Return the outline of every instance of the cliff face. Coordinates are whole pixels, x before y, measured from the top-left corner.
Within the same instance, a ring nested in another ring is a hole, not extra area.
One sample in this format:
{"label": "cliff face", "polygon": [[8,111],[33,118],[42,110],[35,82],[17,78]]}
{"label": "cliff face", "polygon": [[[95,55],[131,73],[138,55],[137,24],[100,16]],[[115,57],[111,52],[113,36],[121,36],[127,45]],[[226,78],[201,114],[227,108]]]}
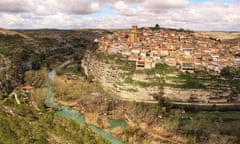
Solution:
{"label": "cliff face", "polygon": [[[155,74],[150,74],[146,72],[142,71],[138,72],[135,71],[131,73],[131,66],[127,66],[128,62],[126,61],[119,63],[123,57],[104,55],[99,58],[100,53],[91,52],[87,52],[84,57],[82,61],[82,67],[85,74],[91,79],[100,83],[107,90],[112,92],[116,95],[123,100],[136,101],[140,101],[152,103],[157,103],[156,98],[163,96],[171,100],[171,101],[200,103],[226,103],[239,102],[239,94],[234,95],[228,84],[223,82],[225,81],[220,78],[221,77],[212,79],[208,75],[202,74],[198,74],[193,77],[191,75],[185,74],[175,71],[168,74],[157,74],[157,70]],[[122,69],[123,66],[126,69]]]}
{"label": "cliff face", "polygon": [[91,80],[99,82],[105,89],[113,93],[118,96],[119,96],[120,99],[131,101],[143,101],[152,103],[156,103],[156,102],[153,97],[154,94],[160,92],[160,90],[158,86],[148,87],[142,87],[138,85],[129,84],[125,82],[125,80],[126,76],[129,71],[121,69],[121,64],[117,64],[114,60],[105,61],[100,59],[94,54],[91,53],[91,52],[87,52],[89,53],[86,53],[82,61],[82,67],[84,71],[85,75],[87,75]]}

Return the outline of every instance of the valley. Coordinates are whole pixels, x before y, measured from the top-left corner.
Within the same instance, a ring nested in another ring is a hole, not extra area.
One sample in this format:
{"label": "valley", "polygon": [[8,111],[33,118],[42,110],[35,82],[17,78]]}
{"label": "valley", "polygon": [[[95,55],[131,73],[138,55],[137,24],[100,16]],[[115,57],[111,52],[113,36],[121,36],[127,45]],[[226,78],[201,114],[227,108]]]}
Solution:
{"label": "valley", "polygon": [[[1,111],[0,115],[5,118],[1,119],[1,133],[0,142],[11,143],[16,143],[12,135],[20,139],[19,143],[113,143],[99,134],[98,130],[106,132],[123,143],[191,143],[212,143],[213,141],[221,143],[238,143],[240,135],[238,131],[240,123],[238,107],[222,109],[210,108],[211,111],[203,111],[199,108],[178,106],[173,103],[211,104],[213,108],[218,104],[234,104],[239,103],[239,72],[233,72],[230,76],[212,75],[206,72],[192,73],[184,73],[164,63],[157,64],[155,69],[140,70],[136,69],[135,62],[128,61],[128,59],[119,54],[110,55],[97,52],[98,44],[94,43],[94,39],[99,38],[112,31],[102,30],[19,30],[13,31],[1,30],[0,45],[1,85]],[[46,100],[48,95],[54,95],[53,99],[59,107],[49,106]],[[8,96],[14,91],[18,96],[21,104],[17,104],[14,96]],[[79,123],[79,119],[74,119],[79,115],[84,116],[85,124]],[[33,92],[23,92],[25,86],[32,86]],[[57,70],[54,78],[48,78],[49,74],[53,69]],[[14,119],[22,124],[18,125],[14,123]],[[10,130],[4,135],[3,133],[5,129]],[[25,98],[23,94],[30,94]],[[29,132],[25,132],[29,129],[33,129]],[[26,133],[25,137],[20,133]],[[66,110],[62,117],[63,110]]]}

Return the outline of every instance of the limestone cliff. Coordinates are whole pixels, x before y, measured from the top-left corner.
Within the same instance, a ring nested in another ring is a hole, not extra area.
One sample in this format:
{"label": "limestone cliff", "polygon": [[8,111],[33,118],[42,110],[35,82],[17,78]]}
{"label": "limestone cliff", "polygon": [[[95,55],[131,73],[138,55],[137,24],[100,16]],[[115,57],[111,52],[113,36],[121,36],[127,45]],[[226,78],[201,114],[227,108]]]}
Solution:
{"label": "limestone cliff", "polygon": [[124,81],[128,72],[127,70],[118,69],[121,65],[114,62],[114,61],[115,60],[106,62],[106,61],[98,59],[95,54],[91,53],[92,52],[87,52],[84,57],[82,61],[82,67],[84,71],[85,75],[87,75],[91,80],[96,81],[102,84],[103,87],[107,90],[112,92],[116,95],[120,97],[120,99],[132,101],[139,101],[156,102],[153,97],[153,94],[158,93],[159,93],[159,91],[158,87],[143,87],[126,83]]}
{"label": "limestone cliff", "polygon": [[[102,84],[105,89],[112,92],[116,95],[122,100],[139,101],[149,102],[152,103],[156,103],[154,96],[163,96],[170,99],[172,101],[184,102],[203,103],[221,103],[238,102],[239,95],[233,95],[231,90],[228,85],[223,82],[219,83],[220,79],[215,80],[211,80],[208,75],[204,76],[199,75],[195,78],[192,78],[186,74],[183,74],[187,77],[180,80],[176,80],[181,74],[176,71],[172,73],[168,74],[155,74],[151,75],[139,72],[129,75],[129,71],[121,69],[124,64],[120,64],[116,62],[117,57],[109,58],[105,58],[111,56],[105,55],[101,58],[98,58],[98,53],[87,51],[82,61],[82,67],[84,72],[91,80],[96,81]],[[162,80],[163,82],[157,83],[156,79]],[[126,79],[131,81],[127,83]],[[204,78],[197,78],[202,77]],[[195,86],[193,85],[198,84]]]}

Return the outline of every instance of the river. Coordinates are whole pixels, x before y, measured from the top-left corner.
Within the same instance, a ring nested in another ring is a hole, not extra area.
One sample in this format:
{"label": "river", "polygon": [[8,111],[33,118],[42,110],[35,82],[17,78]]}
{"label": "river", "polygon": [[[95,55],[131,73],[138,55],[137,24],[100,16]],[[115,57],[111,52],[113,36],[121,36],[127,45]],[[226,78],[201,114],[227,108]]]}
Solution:
{"label": "river", "polygon": [[[49,81],[46,81],[45,86],[48,90],[47,96],[45,102],[45,104],[49,107],[60,110],[58,111],[56,111],[55,114],[62,117],[73,120],[79,124],[82,125],[86,124],[90,128],[94,131],[99,134],[107,141],[113,144],[125,144],[121,140],[113,136],[102,129],[98,128],[93,125],[88,124],[85,122],[84,115],[79,112],[79,111],[72,109],[69,107],[61,105],[55,102],[54,98],[54,94],[53,89]],[[49,71],[48,78],[52,81],[53,81],[55,77],[56,73],[56,71],[54,70],[50,72]]]}

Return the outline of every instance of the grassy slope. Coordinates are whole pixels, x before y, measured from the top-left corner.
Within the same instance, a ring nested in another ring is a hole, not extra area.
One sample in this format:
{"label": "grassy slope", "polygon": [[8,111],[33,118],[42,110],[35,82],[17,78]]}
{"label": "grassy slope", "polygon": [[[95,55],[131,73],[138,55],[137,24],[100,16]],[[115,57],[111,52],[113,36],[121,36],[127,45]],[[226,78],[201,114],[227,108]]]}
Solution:
{"label": "grassy slope", "polygon": [[186,113],[182,113],[182,111],[178,110],[173,110],[167,114],[165,118],[161,120],[161,122],[163,126],[171,131],[176,131],[174,132],[194,137],[198,142],[206,140],[210,135],[211,134],[215,134],[223,136],[231,136],[234,138],[238,138],[240,135],[239,131],[240,121],[239,112],[208,112],[202,111],[204,112]]}

